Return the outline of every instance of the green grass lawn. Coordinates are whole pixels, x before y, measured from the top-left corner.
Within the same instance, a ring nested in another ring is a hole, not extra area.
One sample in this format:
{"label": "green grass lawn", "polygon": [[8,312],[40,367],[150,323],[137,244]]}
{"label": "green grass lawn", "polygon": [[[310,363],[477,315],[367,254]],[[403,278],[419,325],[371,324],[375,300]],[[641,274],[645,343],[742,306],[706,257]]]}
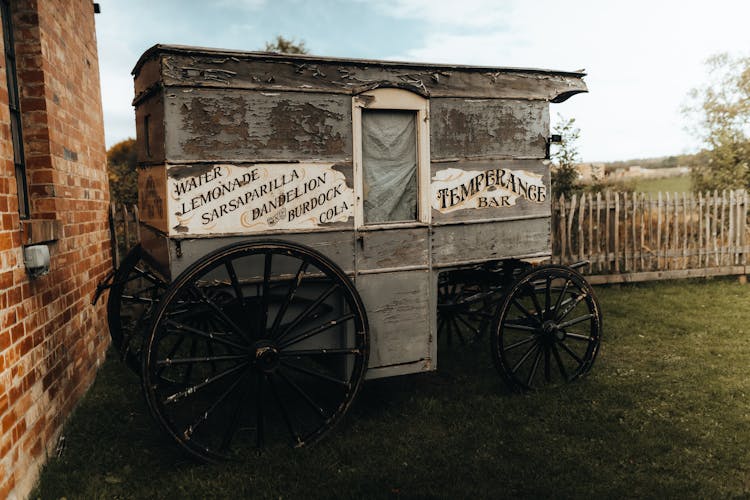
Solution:
{"label": "green grass lawn", "polygon": [[684,176],[656,179],[638,179],[635,184],[635,191],[655,194],[659,192],[665,193],[668,192],[672,193],[677,192],[679,193],[691,191],[692,187],[690,175],[686,175]]}
{"label": "green grass lawn", "polygon": [[398,498],[582,498],[662,497],[673,498],[750,497],[750,287],[726,278],[704,281],[677,281],[597,289],[604,314],[604,337],[601,351],[590,375],[570,385],[527,395],[510,394],[491,363],[487,339],[467,347],[442,350],[437,373],[367,382],[344,421],[325,441],[306,449],[270,448],[244,462],[208,466],[192,463],[153,424],[141,396],[138,378],[115,359],[109,359],[65,430],[66,446],[59,458],[51,457],[33,498]]}

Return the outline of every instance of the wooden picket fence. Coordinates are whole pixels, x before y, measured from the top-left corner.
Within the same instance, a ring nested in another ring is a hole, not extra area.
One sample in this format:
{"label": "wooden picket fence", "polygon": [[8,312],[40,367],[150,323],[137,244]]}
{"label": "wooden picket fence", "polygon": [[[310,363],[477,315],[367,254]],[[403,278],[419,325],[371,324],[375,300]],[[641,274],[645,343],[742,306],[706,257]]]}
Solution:
{"label": "wooden picket fence", "polygon": [[139,213],[137,205],[128,206],[124,204],[119,204],[111,203],[110,208],[109,219],[111,244],[113,264],[116,268],[131,248],[140,242],[140,234]]}
{"label": "wooden picket fence", "polygon": [[609,192],[574,196],[567,200],[562,196],[552,203],[553,262],[569,264],[583,260],[591,261],[585,270],[593,283],[606,283],[720,275],[746,275],[748,244],[748,193],[744,190],[707,193],[663,193],[656,194]]}

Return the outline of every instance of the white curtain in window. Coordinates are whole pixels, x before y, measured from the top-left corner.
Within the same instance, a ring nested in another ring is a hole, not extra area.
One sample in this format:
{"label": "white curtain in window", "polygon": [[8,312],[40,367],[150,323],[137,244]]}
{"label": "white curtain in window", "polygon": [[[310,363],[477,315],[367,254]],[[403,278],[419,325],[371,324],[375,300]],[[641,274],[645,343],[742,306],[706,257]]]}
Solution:
{"label": "white curtain in window", "polygon": [[394,110],[362,110],[362,150],[364,179],[364,223],[375,223],[417,220],[417,162],[416,113],[412,111]]}

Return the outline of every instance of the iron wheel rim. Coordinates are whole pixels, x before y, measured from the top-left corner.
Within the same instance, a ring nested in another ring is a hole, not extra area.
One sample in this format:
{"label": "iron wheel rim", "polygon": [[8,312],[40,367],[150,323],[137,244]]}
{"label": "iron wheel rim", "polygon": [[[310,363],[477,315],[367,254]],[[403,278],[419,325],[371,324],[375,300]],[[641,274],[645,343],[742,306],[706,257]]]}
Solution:
{"label": "iron wheel rim", "polygon": [[[316,251],[300,245],[278,241],[233,244],[213,252],[186,269],[170,286],[153,317],[143,360],[142,381],[149,408],[160,425],[190,454],[203,461],[218,461],[236,457],[249,447],[262,448],[269,442],[277,443],[285,440],[298,447],[315,443],[334,427],[348,410],[364,378],[369,350],[369,336],[364,306],[351,281],[338,266]],[[204,284],[213,277],[223,274],[219,288]],[[188,318],[205,314],[204,323],[196,323]],[[209,291],[224,293],[224,299],[215,299]],[[294,269],[291,273],[275,272],[275,268]],[[256,269],[260,260],[263,273],[246,269]],[[255,280],[247,278],[246,273],[255,274]],[[188,403],[179,407],[175,404],[183,400]]]}
{"label": "iron wheel rim", "polygon": [[562,265],[548,265],[530,270],[515,283],[504,298],[495,319],[492,340],[493,359],[498,369],[513,389],[523,391],[534,390],[571,382],[589,372],[596,358],[600,345],[602,325],[601,311],[593,290],[584,277],[574,270]]}

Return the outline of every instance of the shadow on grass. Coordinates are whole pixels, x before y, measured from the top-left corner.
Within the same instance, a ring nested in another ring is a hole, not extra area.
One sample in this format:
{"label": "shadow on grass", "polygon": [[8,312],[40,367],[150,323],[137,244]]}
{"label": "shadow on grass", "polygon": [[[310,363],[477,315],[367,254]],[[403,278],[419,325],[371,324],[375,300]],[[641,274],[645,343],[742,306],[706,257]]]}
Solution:
{"label": "shadow on grass", "polygon": [[510,394],[491,362],[487,337],[469,346],[441,349],[438,372],[366,382],[343,422],[324,441],[296,451],[279,445],[250,456],[246,461],[207,466],[193,463],[152,422],[142,398],[138,378],[111,356],[102,367],[96,382],[65,428],[66,448],[60,457],[50,459],[33,498],[249,498],[416,498],[683,497],[749,496],[750,492],[750,413],[747,406],[750,384],[745,370],[750,363],[750,312],[750,288],[725,279],[694,282],[674,282],[598,289],[605,316],[603,348],[590,376],[567,386],[526,395]]}

